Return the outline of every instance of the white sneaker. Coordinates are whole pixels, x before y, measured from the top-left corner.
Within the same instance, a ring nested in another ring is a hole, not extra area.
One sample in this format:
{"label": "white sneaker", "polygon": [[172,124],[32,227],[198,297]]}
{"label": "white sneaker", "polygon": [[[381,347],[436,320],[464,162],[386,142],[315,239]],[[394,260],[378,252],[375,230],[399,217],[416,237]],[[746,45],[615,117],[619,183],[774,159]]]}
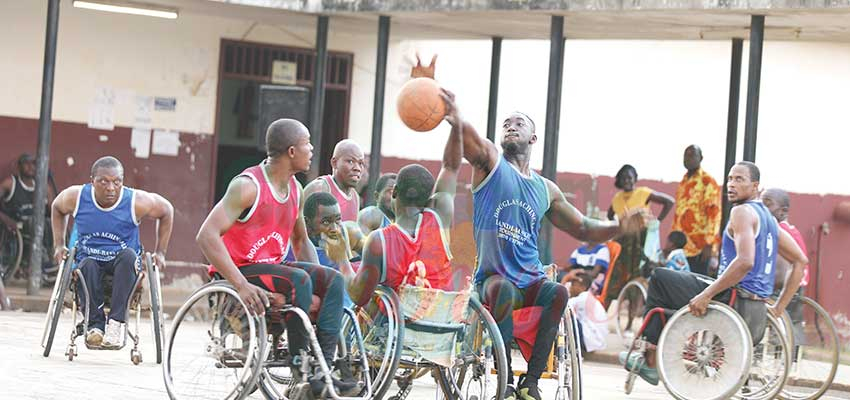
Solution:
{"label": "white sneaker", "polygon": [[114,349],[122,347],[124,340],[124,330],[125,324],[111,319],[109,319],[106,326],[106,331],[103,339],[102,346],[103,348]]}
{"label": "white sneaker", "polygon": [[103,331],[97,328],[92,328],[87,331],[85,339],[87,346],[96,348],[101,346],[103,339]]}

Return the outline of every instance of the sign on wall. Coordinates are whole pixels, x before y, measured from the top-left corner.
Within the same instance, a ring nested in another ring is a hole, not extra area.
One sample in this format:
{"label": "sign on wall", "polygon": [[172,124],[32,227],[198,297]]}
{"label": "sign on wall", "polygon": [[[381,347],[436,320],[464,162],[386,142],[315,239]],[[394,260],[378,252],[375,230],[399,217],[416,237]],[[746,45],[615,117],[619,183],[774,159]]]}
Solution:
{"label": "sign on wall", "polygon": [[296,84],[297,70],[297,64],[298,63],[278,60],[273,61],[272,75],[271,78],[272,83],[279,84],[293,85]]}

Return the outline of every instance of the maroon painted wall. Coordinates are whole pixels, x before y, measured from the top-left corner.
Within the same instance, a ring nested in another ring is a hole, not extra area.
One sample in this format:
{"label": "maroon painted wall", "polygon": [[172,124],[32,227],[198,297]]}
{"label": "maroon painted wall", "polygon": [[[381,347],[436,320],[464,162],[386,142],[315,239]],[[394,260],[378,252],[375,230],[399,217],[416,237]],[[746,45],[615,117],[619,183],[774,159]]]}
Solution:
{"label": "maroon painted wall", "polygon": [[[178,156],[151,155],[148,159],[136,158],[130,146],[131,128],[116,126],[114,131],[90,130],[85,124],[62,122],[53,122],[52,129],[50,168],[53,172],[58,190],[76,184],[89,182],[90,167],[97,158],[106,155],[113,155],[123,162],[125,170],[125,185],[161,194],[171,201],[175,209],[175,220],[168,256],[169,260],[201,262],[203,258],[194,241],[197,230],[210,208],[210,180],[215,168],[212,164],[213,144],[212,136],[180,133],[181,146]],[[38,120],[0,116],[0,173],[6,177],[11,172],[18,155],[24,152],[36,154]],[[146,247],[152,248],[155,242],[155,231],[153,221],[144,221],[141,226],[143,242]],[[73,165],[69,167],[66,159],[73,157]],[[104,142],[100,141],[101,134],[109,139]]]}

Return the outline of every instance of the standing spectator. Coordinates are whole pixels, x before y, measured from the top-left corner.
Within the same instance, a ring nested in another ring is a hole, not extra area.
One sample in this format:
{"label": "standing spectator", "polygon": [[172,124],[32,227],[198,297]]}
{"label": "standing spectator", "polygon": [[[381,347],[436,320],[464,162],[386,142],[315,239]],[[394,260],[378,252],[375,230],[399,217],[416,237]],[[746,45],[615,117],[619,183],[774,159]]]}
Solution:
{"label": "standing spectator", "polygon": [[[615,216],[621,218],[629,212],[636,209],[641,209],[651,215],[649,204],[654,203],[661,205],[662,209],[658,217],[659,221],[664,219],[673,207],[674,201],[672,197],[665,193],[659,192],[645,186],[635,187],[638,177],[635,167],[625,163],[618,171],[615,178],[615,187],[620,190],[613,198],[608,211],[608,218],[613,220]],[[644,255],[644,245],[647,238],[647,229],[643,229],[640,233],[620,235],[616,240],[623,247],[612,272],[608,285],[606,304],[611,300],[617,297],[621,288],[632,278],[640,275],[641,260],[648,255]]]}
{"label": "standing spectator", "polygon": [[676,207],[673,225],[672,229],[682,231],[688,238],[684,251],[692,272],[707,275],[717,267],[717,245],[720,241],[718,236],[721,219],[721,196],[720,187],[714,179],[700,167],[703,157],[701,149],[696,145],[690,145],[685,149],[683,162],[687,171],[679,185],[676,196]]}

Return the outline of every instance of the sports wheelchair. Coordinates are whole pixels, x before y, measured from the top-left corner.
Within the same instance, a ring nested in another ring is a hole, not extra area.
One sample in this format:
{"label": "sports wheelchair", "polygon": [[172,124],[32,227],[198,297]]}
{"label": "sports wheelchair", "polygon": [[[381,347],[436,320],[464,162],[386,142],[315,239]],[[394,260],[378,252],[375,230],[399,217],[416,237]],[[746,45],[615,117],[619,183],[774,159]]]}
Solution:
{"label": "sports wheelchair", "polygon": [[[76,250],[72,249],[67,259],[60,266],[49,302],[42,340],[43,356],[48,357],[52,348],[57,329],[61,322],[65,308],[70,309],[71,328],[70,341],[64,354],[71,362],[78,354],[76,339],[80,336],[84,336],[88,327],[90,310],[84,306],[80,307],[79,303],[82,298],[89,299],[90,292],[83,275],[74,262]],[[130,318],[130,310],[135,312],[135,328],[131,331],[128,326],[121,346],[115,350],[119,350],[125,346],[127,336],[132,340],[131,361],[136,365],[142,362],[142,355],[139,349],[141,316],[144,311],[149,311],[152,324],[152,333],[155,344],[155,359],[158,364],[162,362],[163,326],[162,296],[160,282],[160,272],[149,253],[143,253],[141,260],[142,267],[138,272],[128,303],[127,317]],[[104,298],[106,302],[104,312],[108,312],[109,302],[111,295],[111,275],[104,275]],[[143,303],[143,292],[147,292],[148,304]],[[86,344],[90,350],[101,350],[102,348],[90,347]],[[147,279],[147,288],[142,284]],[[85,293],[79,293],[80,287]]]}
{"label": "sports wheelchair", "polygon": [[[631,393],[640,368],[645,361],[645,352],[652,344],[645,340],[643,333],[651,318],[660,318],[664,326],[658,341],[656,356],[659,378],[673,397],[680,400],[725,399],[734,397],[747,400],[765,400],[775,398],[782,389],[789,372],[790,364],[791,335],[788,329],[790,322],[780,320],[768,313],[763,337],[753,337],[744,319],[733,308],[738,297],[754,299],[752,295],[742,289],[731,289],[729,297],[729,305],[714,301],[710,303],[706,314],[702,317],[695,317],[686,306],[679,310],[653,309],[648,312],[626,356],[628,374],[625,385],[626,394]],[[638,355],[636,361],[628,368],[633,353]],[[710,278],[700,277],[705,283],[710,284]]]}

